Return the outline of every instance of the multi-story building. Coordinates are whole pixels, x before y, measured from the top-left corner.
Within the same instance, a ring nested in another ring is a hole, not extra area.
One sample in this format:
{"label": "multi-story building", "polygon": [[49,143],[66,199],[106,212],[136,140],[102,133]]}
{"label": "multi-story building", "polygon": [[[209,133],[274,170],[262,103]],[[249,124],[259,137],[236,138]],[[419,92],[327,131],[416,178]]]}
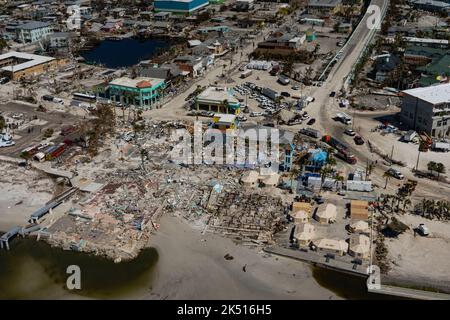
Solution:
{"label": "multi-story building", "polygon": [[16,36],[18,41],[24,43],[32,43],[46,38],[53,33],[53,29],[50,23],[43,22],[37,21],[31,21],[16,27]]}
{"label": "multi-story building", "polygon": [[309,14],[324,15],[328,15],[338,11],[338,9],[339,11],[341,6],[342,0],[309,0],[308,2],[307,9]]}
{"label": "multi-story building", "polygon": [[114,80],[109,83],[109,94],[112,101],[121,103],[126,106],[133,105],[145,109],[151,109],[158,104],[158,103],[163,96],[165,85],[165,80],[157,78],[140,77],[133,79],[127,77],[123,77]]}
{"label": "multi-story building", "polygon": [[402,122],[418,132],[425,132],[434,137],[445,137],[450,135],[450,83],[446,83],[427,87],[411,89],[403,91],[403,99],[400,116]]}
{"label": "multi-story building", "polygon": [[49,36],[50,44],[50,48],[56,49],[63,48],[67,48],[70,46],[71,40],[76,36],[72,33],[68,32],[56,32],[58,33],[54,33]]}
{"label": "multi-story building", "polygon": [[206,89],[196,97],[196,106],[197,110],[203,110],[212,111],[220,113],[231,114],[240,114],[240,103],[227,88],[219,87],[210,87]]}
{"label": "multi-story building", "polygon": [[195,11],[208,5],[210,1],[206,0],[154,0],[154,7],[155,11],[159,12],[160,11],[180,13],[186,14],[190,14]]}
{"label": "multi-story building", "polygon": [[303,33],[299,34],[289,33],[285,33],[278,31],[270,35],[265,41],[258,43],[258,48],[257,46],[256,52],[261,53],[270,53],[275,54],[288,55],[296,52],[300,50],[303,44],[306,40],[306,34]]}

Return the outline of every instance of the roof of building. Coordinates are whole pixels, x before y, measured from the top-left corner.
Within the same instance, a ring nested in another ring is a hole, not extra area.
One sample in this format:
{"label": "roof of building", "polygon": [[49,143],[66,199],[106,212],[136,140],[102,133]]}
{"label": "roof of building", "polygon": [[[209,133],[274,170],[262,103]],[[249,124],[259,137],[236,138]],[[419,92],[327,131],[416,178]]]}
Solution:
{"label": "roof of building", "polygon": [[312,6],[329,7],[335,7],[341,3],[343,1],[341,0],[309,0],[308,2],[308,6]]}
{"label": "roof of building", "polygon": [[299,240],[310,240],[313,238],[315,231],[315,229],[313,225],[309,223],[300,223],[302,224],[297,224],[295,230],[295,238],[297,238]]}
{"label": "roof of building", "polygon": [[350,238],[350,243],[349,247],[351,252],[352,251],[358,253],[362,253],[362,254],[366,253],[370,251],[370,238],[364,235],[360,234],[353,234]]}
{"label": "roof of building", "polygon": [[18,26],[18,29],[28,30],[32,30],[51,26],[51,24],[49,23],[38,21],[31,21],[24,24]]}
{"label": "roof of building", "polygon": [[450,83],[446,83],[444,84],[435,85],[427,87],[404,90],[403,93],[417,98],[424,101],[428,102],[432,104],[437,104],[445,102],[450,102]]}
{"label": "roof of building", "polygon": [[0,56],[0,61],[6,59],[14,57],[26,60],[28,60],[24,62],[13,66],[6,66],[1,68],[1,70],[11,72],[16,72],[20,71],[45,63],[55,60],[55,58],[20,52],[10,51]]}
{"label": "roof of building", "polygon": [[294,212],[299,211],[304,211],[308,213],[311,213],[312,209],[312,205],[308,202],[295,202],[292,204],[292,208]]}
{"label": "roof of building", "polygon": [[324,238],[313,242],[319,248],[324,249],[328,249],[347,252],[348,248],[348,243],[344,240],[340,240]]}
{"label": "roof of building", "polygon": [[230,124],[234,122],[236,118],[236,115],[232,114],[222,114],[216,113],[214,116],[214,118],[218,118],[216,123],[219,124]]}
{"label": "roof of building", "polygon": [[333,204],[329,204],[331,203],[327,204],[325,210],[323,211],[319,211],[316,215],[320,218],[330,219],[334,219],[337,217],[337,213],[336,206]]}
{"label": "roof of building", "polygon": [[203,91],[203,92],[198,95],[197,100],[201,102],[201,101],[206,102],[206,101],[218,103],[222,102],[226,100],[230,103],[239,103],[239,101],[229,92],[227,88],[221,87],[216,87],[212,86],[207,88]]}
{"label": "roof of building", "polygon": [[123,78],[118,78],[110,82],[111,85],[121,86],[125,87],[142,89],[143,88],[147,88],[152,87],[159,84],[159,83],[164,82],[164,79],[154,78],[142,77],[138,77],[134,79],[126,77],[121,77]]}
{"label": "roof of building", "polygon": [[420,5],[424,5],[436,7],[445,8],[450,8],[450,3],[443,2],[443,1],[425,0],[412,0],[411,3]]}
{"label": "roof of building", "polygon": [[252,184],[257,182],[259,178],[260,175],[259,174],[257,171],[252,170],[245,173],[241,179],[241,181],[245,184]]}
{"label": "roof of building", "polygon": [[350,223],[350,227],[354,232],[358,232],[362,231],[363,232],[368,230],[369,228],[369,226],[367,222],[362,220],[359,220],[355,222],[351,224]]}

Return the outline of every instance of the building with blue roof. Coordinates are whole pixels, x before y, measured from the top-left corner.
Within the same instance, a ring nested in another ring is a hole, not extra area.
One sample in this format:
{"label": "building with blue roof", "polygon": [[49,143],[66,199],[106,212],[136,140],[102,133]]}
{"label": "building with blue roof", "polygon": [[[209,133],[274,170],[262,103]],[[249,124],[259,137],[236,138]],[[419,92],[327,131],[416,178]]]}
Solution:
{"label": "building with blue roof", "polygon": [[154,0],[154,10],[158,12],[167,12],[182,13],[189,14],[206,6],[209,4],[209,0]]}

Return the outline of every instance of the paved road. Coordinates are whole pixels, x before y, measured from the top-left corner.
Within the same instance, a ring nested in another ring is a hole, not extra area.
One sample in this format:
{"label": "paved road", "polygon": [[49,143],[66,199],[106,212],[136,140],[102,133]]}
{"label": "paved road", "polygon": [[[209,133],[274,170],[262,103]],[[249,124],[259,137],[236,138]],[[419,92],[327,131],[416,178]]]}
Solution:
{"label": "paved road", "polygon": [[[358,58],[367,45],[372,31],[367,26],[367,21],[370,16],[367,12],[355,30],[353,35],[342,51],[342,56],[331,70],[326,80],[320,88],[313,93],[315,101],[307,106],[307,110],[310,115],[318,120],[314,127],[324,133],[329,134],[347,143],[352,151],[361,163],[365,163],[368,154],[366,145],[360,146],[356,146],[352,139],[346,137],[343,133],[346,126],[332,119],[336,113],[340,111],[337,99],[328,96],[333,91],[338,92],[343,88],[346,77],[351,71]],[[388,0],[372,0],[371,4],[381,6],[387,6]]]}

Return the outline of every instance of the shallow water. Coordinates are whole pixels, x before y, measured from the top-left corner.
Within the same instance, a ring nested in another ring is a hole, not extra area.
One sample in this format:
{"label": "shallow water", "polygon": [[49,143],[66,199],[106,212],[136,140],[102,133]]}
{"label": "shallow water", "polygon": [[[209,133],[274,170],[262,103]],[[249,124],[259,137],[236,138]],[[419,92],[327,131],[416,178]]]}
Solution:
{"label": "shallow water", "polygon": [[[38,242],[33,239],[15,239],[11,244],[11,251],[0,250],[0,299],[21,299],[58,298],[64,296],[76,298],[119,298],[123,296],[129,296],[141,292],[149,291],[153,280],[154,270],[158,260],[158,252],[152,248],[143,250],[137,258],[131,261],[118,264],[103,258],[81,253],[53,248],[42,241]],[[70,274],[65,273],[69,265],[76,265],[80,267],[81,273],[81,290],[67,290],[66,281]]]}

